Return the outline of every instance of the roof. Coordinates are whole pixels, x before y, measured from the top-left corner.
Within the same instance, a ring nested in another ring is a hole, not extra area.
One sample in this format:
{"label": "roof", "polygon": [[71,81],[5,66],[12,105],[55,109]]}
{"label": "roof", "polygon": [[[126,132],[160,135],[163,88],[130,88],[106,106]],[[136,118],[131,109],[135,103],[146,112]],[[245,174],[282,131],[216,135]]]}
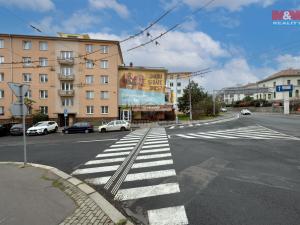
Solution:
{"label": "roof", "polygon": [[300,69],[296,69],[288,68],[290,69],[283,70],[272,75],[262,80],[258,81],[258,83],[266,82],[267,81],[282,77],[288,77],[299,76],[300,78]]}
{"label": "roof", "polygon": [[151,67],[135,66],[119,66],[119,70],[134,70],[149,71],[160,71],[167,72],[167,69],[163,67]]}

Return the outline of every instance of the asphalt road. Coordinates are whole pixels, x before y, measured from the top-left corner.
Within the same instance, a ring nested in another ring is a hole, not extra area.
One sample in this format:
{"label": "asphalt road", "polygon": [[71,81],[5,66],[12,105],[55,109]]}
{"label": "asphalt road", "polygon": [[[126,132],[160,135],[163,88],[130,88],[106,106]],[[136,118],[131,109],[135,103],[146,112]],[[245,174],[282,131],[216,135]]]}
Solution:
{"label": "asphalt road", "polygon": [[[124,200],[117,199],[126,212],[145,225],[149,223],[149,215],[164,217],[168,212],[170,218],[177,219],[174,212],[186,213],[188,223],[193,225],[212,224],[274,225],[278,224],[298,225],[300,220],[300,138],[300,117],[275,115],[255,114],[251,116],[244,116],[238,119],[221,123],[171,129],[166,129],[171,155],[161,159],[173,159],[172,164],[154,167],[158,170],[176,171],[176,176],[165,177],[145,180],[138,180],[122,183],[120,189],[128,190],[132,188],[148,186],[159,187],[172,184],[172,188],[179,186],[180,190],[155,196],[130,200],[128,196]],[[53,134],[28,138],[28,157],[29,161],[53,166],[70,173],[85,167],[85,163],[95,159],[96,155],[103,154],[118,140],[125,137],[130,132],[114,132],[102,134],[77,134],[73,135]],[[21,137],[0,137],[0,161],[21,161],[23,156]],[[160,214],[150,210],[169,207],[180,207],[179,211],[164,211]],[[114,196],[109,195],[102,184],[93,186],[112,201]],[[151,173],[151,168],[139,169],[132,170],[137,173]],[[77,176],[82,179],[91,178],[91,174],[85,175],[81,174]],[[110,176],[114,171],[104,173]],[[186,224],[184,219],[182,224]]]}

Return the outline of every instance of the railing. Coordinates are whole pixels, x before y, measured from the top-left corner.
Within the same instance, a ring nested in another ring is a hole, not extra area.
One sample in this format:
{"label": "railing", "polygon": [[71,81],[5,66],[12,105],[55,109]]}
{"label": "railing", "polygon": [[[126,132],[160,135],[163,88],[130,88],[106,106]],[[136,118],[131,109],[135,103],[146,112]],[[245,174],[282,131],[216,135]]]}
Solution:
{"label": "railing", "polygon": [[68,58],[58,57],[57,59],[60,64],[65,64],[70,65],[74,64],[74,58]]}
{"label": "railing", "polygon": [[75,92],[74,94],[74,90],[58,90],[59,95],[63,97],[69,97],[74,96]]}
{"label": "railing", "polygon": [[58,78],[61,80],[70,80],[68,81],[74,80],[74,74],[69,75],[65,75],[60,73],[58,73]]}

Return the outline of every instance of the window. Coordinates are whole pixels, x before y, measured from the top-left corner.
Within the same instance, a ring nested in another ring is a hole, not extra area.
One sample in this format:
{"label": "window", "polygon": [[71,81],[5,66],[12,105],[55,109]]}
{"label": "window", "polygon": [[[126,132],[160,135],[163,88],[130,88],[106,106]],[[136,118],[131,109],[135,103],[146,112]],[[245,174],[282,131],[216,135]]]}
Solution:
{"label": "window", "polygon": [[94,114],[94,106],[87,106],[86,109],[86,113],[89,114]]}
{"label": "window", "polygon": [[0,56],[0,64],[4,63],[4,56]]}
{"label": "window", "polygon": [[295,93],[295,95],[298,99],[299,97],[299,90],[296,90]]}
{"label": "window", "polygon": [[271,99],[271,94],[268,94],[268,99]]}
{"label": "window", "polygon": [[23,65],[24,67],[28,67],[32,66],[31,57],[23,57]]}
{"label": "window", "polygon": [[86,99],[94,99],[94,91],[86,91]]}
{"label": "window", "polygon": [[181,87],[181,82],[177,82],[177,87]]}
{"label": "window", "polygon": [[86,60],[86,68],[93,68],[94,67],[94,63],[93,60]]}
{"label": "window", "polygon": [[100,96],[101,99],[108,99],[109,97],[109,92],[107,91],[101,91]]}
{"label": "window", "polygon": [[73,98],[63,98],[62,101],[62,106],[73,106]]}
{"label": "window", "polygon": [[65,76],[71,76],[73,73],[73,68],[71,67],[61,67],[61,74]]}
{"label": "window", "polygon": [[48,97],[48,91],[46,90],[40,90],[40,99],[47,99]]}
{"label": "window", "polygon": [[299,85],[300,87],[300,80],[297,80],[297,85]]}
{"label": "window", "polygon": [[101,114],[108,114],[108,106],[101,106]]}
{"label": "window", "polygon": [[4,40],[2,39],[0,39],[0,48],[4,48]]}
{"label": "window", "polygon": [[177,90],[177,94],[181,94],[181,90]]}
{"label": "window", "polygon": [[263,87],[265,87],[265,84],[263,84]]}
{"label": "window", "polygon": [[48,59],[46,58],[39,58],[39,66],[44,67],[48,66]]}
{"label": "window", "polygon": [[32,44],[31,41],[23,41],[23,49],[26,50],[30,50],[32,48]]}
{"label": "window", "polygon": [[273,93],[274,99],[276,99],[276,92]]}
{"label": "window", "polygon": [[23,82],[31,82],[32,80],[31,74],[29,73],[23,73]]}
{"label": "window", "polygon": [[108,68],[108,60],[101,60],[100,65],[101,68],[106,69]]}
{"label": "window", "polygon": [[293,96],[293,92],[291,90],[289,93],[289,97],[292,98]]}
{"label": "window", "polygon": [[61,51],[61,59],[72,59],[73,57],[73,52],[71,51]]}
{"label": "window", "polygon": [[108,84],[109,83],[109,79],[108,75],[101,75],[101,84]]}
{"label": "window", "polygon": [[273,82],[273,87],[276,87],[276,82]]}
{"label": "window", "polygon": [[0,99],[3,98],[4,98],[4,90],[1,90],[0,88]]}
{"label": "window", "polygon": [[4,73],[0,73],[0,82],[3,82],[4,80]]}
{"label": "window", "polygon": [[287,80],[287,85],[290,85],[291,84],[291,80]]}
{"label": "window", "polygon": [[109,49],[110,48],[106,45],[101,45],[100,48],[100,53],[104,53],[107,54]]}
{"label": "window", "polygon": [[170,87],[173,87],[173,82],[170,82]]}
{"label": "window", "polygon": [[46,74],[41,74],[39,75],[40,79],[40,83],[47,83],[48,81],[48,75]]}
{"label": "window", "polygon": [[47,115],[48,113],[48,106],[40,106],[40,112],[43,114]]}
{"label": "window", "polygon": [[39,47],[40,51],[47,51],[48,49],[48,42],[42,41],[39,42]]}
{"label": "window", "polygon": [[4,106],[0,106],[0,115],[4,115]]}
{"label": "window", "polygon": [[61,90],[65,91],[69,91],[73,90],[73,84],[68,82],[62,82],[61,85]]}
{"label": "window", "polygon": [[94,81],[94,76],[92,75],[86,75],[85,80],[86,84],[92,84]]}
{"label": "window", "polygon": [[25,97],[31,99],[32,97],[32,92],[33,91],[29,90],[25,93]]}
{"label": "window", "polygon": [[93,45],[89,44],[87,44],[86,47],[86,52],[90,53],[93,52]]}

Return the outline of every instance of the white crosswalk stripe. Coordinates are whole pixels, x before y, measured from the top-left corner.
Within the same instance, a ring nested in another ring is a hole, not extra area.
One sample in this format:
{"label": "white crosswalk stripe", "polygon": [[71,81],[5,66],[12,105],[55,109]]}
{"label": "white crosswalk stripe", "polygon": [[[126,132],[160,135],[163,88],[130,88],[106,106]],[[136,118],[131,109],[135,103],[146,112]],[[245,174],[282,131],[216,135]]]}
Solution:
{"label": "white crosswalk stripe", "polygon": [[[146,213],[148,213],[149,223],[151,225],[186,225],[188,224],[188,220],[186,214],[184,206],[176,206],[174,207],[162,208],[160,209],[150,210]],[[172,215],[172,217],[169,216]]]}

